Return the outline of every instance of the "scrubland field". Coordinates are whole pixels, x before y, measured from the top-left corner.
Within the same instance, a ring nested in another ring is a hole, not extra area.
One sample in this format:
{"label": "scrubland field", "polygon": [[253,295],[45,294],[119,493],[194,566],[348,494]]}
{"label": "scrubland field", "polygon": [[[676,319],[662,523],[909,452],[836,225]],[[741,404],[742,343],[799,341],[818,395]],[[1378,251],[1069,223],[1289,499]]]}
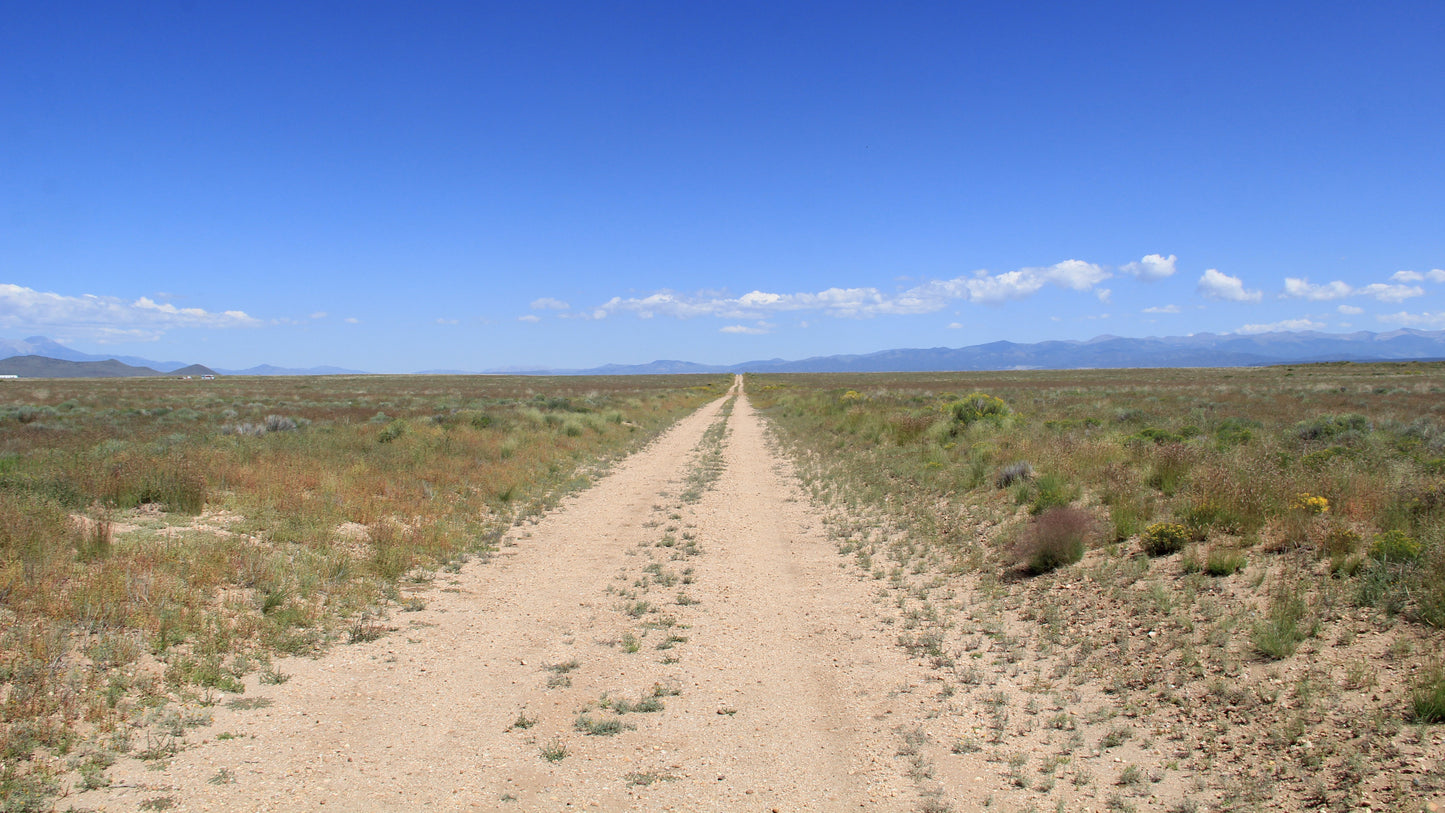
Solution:
{"label": "scrubland field", "polygon": [[589,482],[609,461],[636,449],[684,414],[722,394],[730,378],[341,377],[279,378],[6,381],[0,389],[0,794],[6,811],[49,809],[65,775],[88,787],[106,784],[105,768],[121,753],[174,751],[178,736],[189,722],[177,705],[240,690],[245,676],[260,673],[262,682],[286,680],[271,667],[272,657],[320,652],[335,641],[363,641],[381,634],[384,615],[421,605],[397,585],[489,554],[506,528]]}
{"label": "scrubland field", "polygon": [[816,501],[828,508],[837,541],[897,608],[897,642],[934,670],[941,714],[915,737],[935,749],[918,767],[931,777],[971,754],[1006,772],[1009,786],[988,799],[1007,809],[1076,809],[1080,789],[1100,809],[1423,809],[1445,797],[1445,672],[1445,365],[1413,363],[1313,365],[1259,369],[748,377],[753,401],[774,424]]}
{"label": "scrubland field", "polygon": [[[347,800],[352,809],[410,809],[410,804],[627,809],[980,810],[1431,810],[1445,795],[1445,364],[1313,364],[1259,369],[750,376],[740,394],[730,377],[526,378],[393,377],[3,382],[0,392],[0,788],[5,810],[222,808]],[[615,468],[620,472],[540,522],[541,513]]]}

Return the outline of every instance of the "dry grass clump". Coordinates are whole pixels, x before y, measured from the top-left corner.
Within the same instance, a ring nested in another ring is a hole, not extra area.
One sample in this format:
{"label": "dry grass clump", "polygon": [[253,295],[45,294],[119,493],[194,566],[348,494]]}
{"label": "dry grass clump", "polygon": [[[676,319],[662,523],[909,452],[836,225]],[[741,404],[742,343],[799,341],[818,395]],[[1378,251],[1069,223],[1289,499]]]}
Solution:
{"label": "dry grass clump", "polygon": [[1445,723],[1445,668],[1437,665],[1423,678],[1413,690],[1411,700],[1411,710],[1413,719],[1421,723],[1434,724]]}
{"label": "dry grass clump", "polygon": [[1013,557],[1027,572],[1037,575],[1080,561],[1085,551],[1097,535],[1098,524],[1092,514],[1082,508],[1054,507],[1046,510],[1027,524],[1016,541],[1013,550]]}
{"label": "dry grass clump", "polygon": [[0,797],[44,800],[77,751],[101,753],[99,742],[152,706],[207,691],[240,691],[245,674],[267,668],[271,655],[313,653],[328,643],[381,629],[376,619],[400,601],[397,580],[490,550],[505,529],[589,480],[602,461],[636,447],[681,415],[726,390],[728,378],[327,377],[279,378],[8,381],[0,408],[0,760]]}

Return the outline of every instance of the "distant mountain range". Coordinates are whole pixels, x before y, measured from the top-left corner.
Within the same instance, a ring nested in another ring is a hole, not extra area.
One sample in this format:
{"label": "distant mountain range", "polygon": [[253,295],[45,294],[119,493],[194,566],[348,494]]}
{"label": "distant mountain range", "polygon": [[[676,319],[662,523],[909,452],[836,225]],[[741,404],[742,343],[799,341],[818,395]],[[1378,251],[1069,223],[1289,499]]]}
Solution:
{"label": "distant mountain range", "polygon": [[[895,349],[868,354],[823,356],[799,360],[769,359],[730,365],[707,365],[667,359],[636,365],[610,364],[585,370],[493,370],[480,372],[491,374],[558,375],[711,374],[746,372],[882,372],[1163,367],[1223,367],[1337,361],[1445,360],[1445,331],[1403,329],[1382,333],[1330,334],[1310,331],[1251,334],[1201,334],[1177,337],[1126,338],[1103,335],[1087,341],[1050,341],[1028,344],[1001,341],[959,348]],[[0,339],[0,374],[42,377],[177,375],[211,374],[211,369],[179,362],[157,362],[129,356],[114,358],[81,353],[40,336],[18,341]],[[262,365],[242,370],[215,370],[223,375],[329,375],[366,373],[337,367],[299,369]],[[454,370],[426,370],[419,374],[480,374]]]}
{"label": "distant mountain range", "polygon": [[[134,356],[112,356],[89,354],[74,350],[43,336],[34,336],[21,340],[0,339],[0,360],[20,356],[39,356],[54,360],[77,362],[101,362],[114,361],[137,371],[99,372],[103,370],[119,370],[112,367],[75,369],[91,369],[96,372],[79,375],[54,375],[33,377],[112,377],[117,376],[213,374],[209,368],[203,373],[188,372],[186,368],[200,365],[178,361],[159,362]],[[366,374],[362,371],[326,366],[303,369],[278,367],[273,365],[265,364],[241,370],[217,368],[214,373],[229,375],[256,375],[261,376]],[[21,374],[8,370],[0,370],[0,373]]]}
{"label": "distant mountain range", "polygon": [[26,355],[0,359],[0,374],[15,375],[25,378],[104,378],[158,376],[164,375],[168,377],[215,375],[214,371],[201,365],[190,365],[163,373],[151,367],[129,365],[114,359],[99,361],[71,361],[35,355]]}
{"label": "distant mountain range", "polygon": [[1254,334],[1198,334],[1191,336],[1133,339],[1107,335],[1084,341],[1050,341],[1027,344],[1002,341],[959,348],[895,349],[862,355],[835,355],[796,360],[758,360],[725,366],[666,360],[637,365],[610,365],[582,370],[530,371],[534,374],[624,375],[697,373],[982,371],[989,370],[1173,367],[1224,367],[1335,361],[1384,361],[1445,359],[1445,332],[1404,329],[1385,333],[1357,332],[1343,335],[1314,332],[1285,332]]}

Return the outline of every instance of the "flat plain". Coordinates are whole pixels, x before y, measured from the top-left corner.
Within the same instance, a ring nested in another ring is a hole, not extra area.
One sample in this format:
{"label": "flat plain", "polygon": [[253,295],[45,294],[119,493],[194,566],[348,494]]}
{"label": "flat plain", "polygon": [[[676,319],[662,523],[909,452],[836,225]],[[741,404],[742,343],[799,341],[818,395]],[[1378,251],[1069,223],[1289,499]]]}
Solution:
{"label": "flat plain", "polygon": [[9,810],[287,809],[1078,810],[1428,809],[1445,795],[1445,683],[1440,658],[1445,610],[1443,367],[1435,364],[1342,365],[1236,370],[1107,371],[655,379],[345,379],[20,383],[3,406],[0,494],[4,499],[4,786]]}

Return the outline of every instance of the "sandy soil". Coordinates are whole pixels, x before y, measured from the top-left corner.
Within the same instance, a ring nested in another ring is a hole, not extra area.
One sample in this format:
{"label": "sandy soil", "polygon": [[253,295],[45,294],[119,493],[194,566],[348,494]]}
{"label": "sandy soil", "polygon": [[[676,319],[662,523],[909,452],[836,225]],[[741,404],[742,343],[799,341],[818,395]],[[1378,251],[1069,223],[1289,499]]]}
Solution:
{"label": "sandy soil", "polygon": [[[702,409],[540,521],[514,529],[497,557],[444,574],[419,595],[427,607],[387,619],[394,631],[368,643],[337,646],[323,658],[278,661],[287,683],[261,686],[252,675],[245,694],[195,712],[212,720],[187,732],[185,748],[161,767],[129,757],[110,769],[111,787],[71,797],[76,808],[99,810],[507,810],[916,810],[942,806],[929,771],[907,739],[930,707],[924,669],[897,647],[875,587],[860,579],[838,554],[784,461],[768,444],[762,422],[737,390]],[[703,491],[688,479],[705,470],[711,453],[715,477]],[[703,436],[720,419],[728,426],[720,445]]]}

